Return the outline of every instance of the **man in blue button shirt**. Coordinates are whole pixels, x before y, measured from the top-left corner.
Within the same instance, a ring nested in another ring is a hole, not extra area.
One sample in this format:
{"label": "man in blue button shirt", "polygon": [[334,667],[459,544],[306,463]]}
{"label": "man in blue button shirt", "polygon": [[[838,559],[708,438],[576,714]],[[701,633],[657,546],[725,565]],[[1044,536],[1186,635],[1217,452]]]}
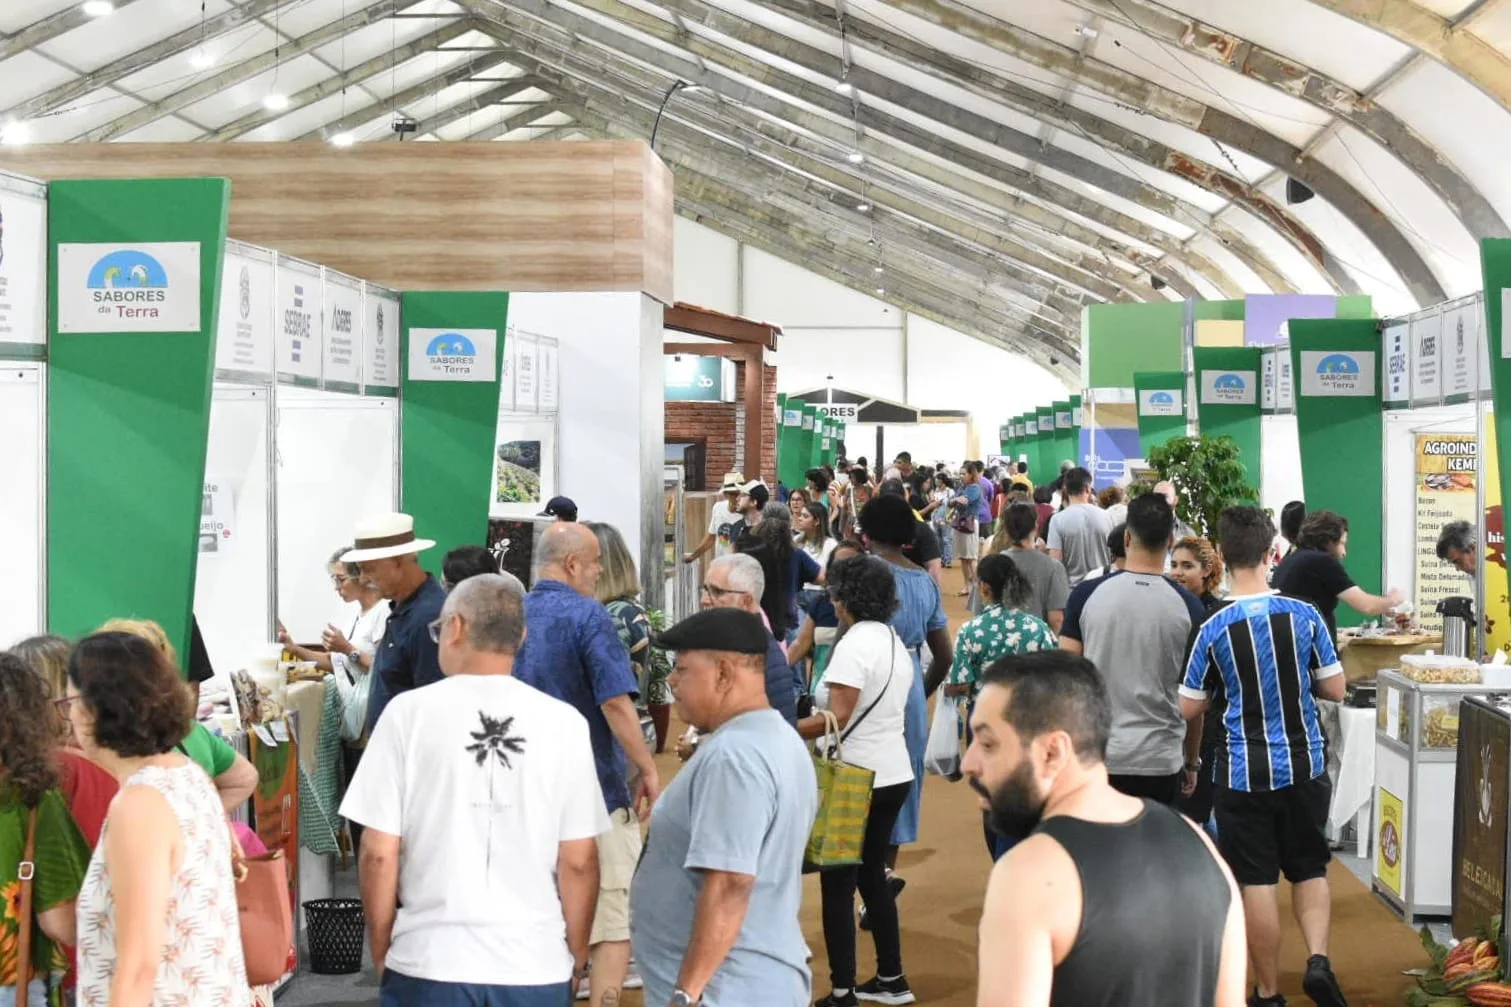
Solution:
{"label": "man in blue button shirt", "polygon": [[342,562],[359,566],[359,575],[391,602],[391,615],[374,657],[365,735],[370,735],[388,702],[397,694],[442,680],[437,643],[429,626],[438,619],[446,598],[444,588],[419,565],[418,554],[434,546],[434,541],[415,538],[413,517],[398,513],[367,519],[358,525],[353,549],[340,557]]}
{"label": "man in blue button shirt", "polygon": [[[628,653],[605,607],[594,598],[602,563],[596,535],[581,524],[560,521],[545,528],[537,548],[541,573],[525,601],[526,638],[515,661],[514,677],[575,707],[587,719],[598,777],[611,821],[610,831],[599,837],[600,892],[591,934],[590,1007],[617,1003],[627,972],[630,953],[629,888],[641,850],[640,821],[646,819],[660,791],[659,777],[633,702],[638,686]],[[626,755],[637,771],[633,796],[627,778]]]}

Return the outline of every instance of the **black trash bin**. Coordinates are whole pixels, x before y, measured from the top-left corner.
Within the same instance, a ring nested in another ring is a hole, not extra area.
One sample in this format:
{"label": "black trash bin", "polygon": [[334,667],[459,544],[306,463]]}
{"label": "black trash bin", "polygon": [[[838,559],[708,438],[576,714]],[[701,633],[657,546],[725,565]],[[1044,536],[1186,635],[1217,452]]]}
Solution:
{"label": "black trash bin", "polygon": [[303,902],[306,918],[306,936],[309,953],[310,972],[326,975],[341,975],[357,973],[361,970],[365,933],[365,916],[361,901],[353,899],[330,898]]}

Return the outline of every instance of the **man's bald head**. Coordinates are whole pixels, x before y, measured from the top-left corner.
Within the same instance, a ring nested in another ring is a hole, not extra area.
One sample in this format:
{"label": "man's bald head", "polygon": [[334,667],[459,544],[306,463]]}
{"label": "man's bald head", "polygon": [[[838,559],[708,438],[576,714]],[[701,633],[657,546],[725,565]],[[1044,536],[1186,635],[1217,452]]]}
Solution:
{"label": "man's bald head", "polygon": [[592,530],[577,522],[557,522],[547,526],[542,533],[538,551],[541,567],[541,578],[558,581],[589,597],[595,596],[597,584],[601,571],[601,552],[597,537]]}

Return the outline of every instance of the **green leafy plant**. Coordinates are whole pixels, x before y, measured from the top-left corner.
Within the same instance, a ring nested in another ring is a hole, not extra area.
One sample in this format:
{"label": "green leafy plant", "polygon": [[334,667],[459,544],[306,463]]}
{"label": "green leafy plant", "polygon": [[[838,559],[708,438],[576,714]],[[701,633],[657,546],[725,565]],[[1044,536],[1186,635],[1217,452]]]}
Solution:
{"label": "green leafy plant", "polygon": [[1162,478],[1173,483],[1178,494],[1177,515],[1198,534],[1215,542],[1219,515],[1223,509],[1234,504],[1255,502],[1258,498],[1258,490],[1246,481],[1246,471],[1240,459],[1238,444],[1230,437],[1177,437],[1149,451],[1148,464],[1159,472]]}

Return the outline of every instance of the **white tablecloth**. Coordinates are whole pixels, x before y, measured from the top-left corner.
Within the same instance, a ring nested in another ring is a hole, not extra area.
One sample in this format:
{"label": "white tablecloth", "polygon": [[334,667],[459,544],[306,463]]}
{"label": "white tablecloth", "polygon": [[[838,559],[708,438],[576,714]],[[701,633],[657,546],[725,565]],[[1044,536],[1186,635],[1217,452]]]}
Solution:
{"label": "white tablecloth", "polygon": [[1371,709],[1361,709],[1323,702],[1318,703],[1323,709],[1323,723],[1337,761],[1328,826],[1329,835],[1336,837],[1342,826],[1362,814],[1359,826],[1360,856],[1367,854],[1371,837],[1372,797],[1375,767],[1375,736],[1376,712]]}

